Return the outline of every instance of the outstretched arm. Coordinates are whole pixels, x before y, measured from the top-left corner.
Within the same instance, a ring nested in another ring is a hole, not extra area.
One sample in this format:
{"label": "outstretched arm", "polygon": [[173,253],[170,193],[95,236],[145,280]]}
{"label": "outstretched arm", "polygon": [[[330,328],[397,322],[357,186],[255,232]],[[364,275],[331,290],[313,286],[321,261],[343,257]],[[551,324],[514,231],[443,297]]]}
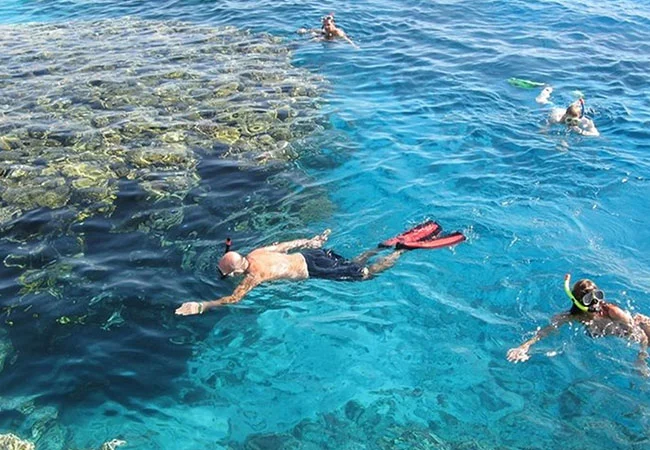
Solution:
{"label": "outstretched arm", "polygon": [[248,292],[261,283],[259,279],[248,274],[237,287],[230,296],[223,297],[217,300],[201,302],[184,302],[175,312],[176,315],[189,315],[202,314],[207,311],[221,305],[239,302]]}
{"label": "outstretched arm", "polygon": [[321,248],[327,240],[332,230],[327,229],[322,233],[310,239],[300,239],[276,244],[266,247],[261,248],[266,251],[285,253],[298,248]]}
{"label": "outstretched arm", "polygon": [[529,359],[528,351],[532,345],[536,343],[550,334],[564,324],[574,320],[569,313],[564,313],[554,317],[551,321],[551,324],[541,329],[539,329],[533,337],[523,343],[518,347],[510,349],[507,354],[508,361],[516,363],[519,362],[523,362]]}
{"label": "outstretched arm", "polygon": [[297,34],[299,34],[318,33],[322,30],[315,28],[301,28],[296,31]]}

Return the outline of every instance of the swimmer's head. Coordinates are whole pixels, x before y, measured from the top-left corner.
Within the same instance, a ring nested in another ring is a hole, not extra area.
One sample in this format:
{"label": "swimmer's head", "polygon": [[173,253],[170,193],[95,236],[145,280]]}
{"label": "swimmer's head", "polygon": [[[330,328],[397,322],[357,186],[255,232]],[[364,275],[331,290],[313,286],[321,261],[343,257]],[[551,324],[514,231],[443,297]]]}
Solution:
{"label": "swimmer's head", "polygon": [[218,265],[218,269],[221,274],[221,277],[224,278],[235,275],[244,273],[248,267],[248,262],[245,257],[234,251],[229,251],[221,258]]}
{"label": "swimmer's head", "polygon": [[579,118],[583,115],[584,111],[584,100],[581,98],[574,102],[567,108],[565,113],[565,117],[572,117]]}
{"label": "swimmer's head", "polygon": [[596,284],[592,280],[586,279],[581,279],[574,284],[572,289],[569,288],[570,282],[570,276],[568,273],[565,277],[565,291],[567,295],[572,301],[571,313],[574,314],[581,312],[596,312],[599,308],[599,303],[604,301],[604,292],[598,288]]}
{"label": "swimmer's head", "polygon": [[561,119],[561,122],[565,123],[568,126],[578,126],[580,122],[580,118],[584,115],[584,101],[581,97],[580,99],[572,103],[566,110],[564,114]]}
{"label": "swimmer's head", "polygon": [[334,15],[335,14],[331,13],[328,15],[323,17],[322,20],[322,26],[323,30],[328,31],[335,29]]}

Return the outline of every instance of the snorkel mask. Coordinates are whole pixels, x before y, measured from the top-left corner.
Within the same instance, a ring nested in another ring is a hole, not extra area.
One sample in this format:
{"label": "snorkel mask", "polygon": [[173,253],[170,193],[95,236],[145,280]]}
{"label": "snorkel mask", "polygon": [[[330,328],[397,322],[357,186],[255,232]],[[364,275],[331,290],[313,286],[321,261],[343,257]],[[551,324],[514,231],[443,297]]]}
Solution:
{"label": "snorkel mask", "polygon": [[[567,126],[577,126],[580,124],[580,120],[585,116],[585,105],[584,100],[581,96],[578,100],[580,107],[579,115],[575,116],[566,116],[564,121]],[[567,113],[570,109],[572,110],[574,109],[575,101],[571,107],[567,109]]]}
{"label": "snorkel mask", "polygon": [[571,290],[570,286],[571,274],[565,274],[564,289],[566,294],[572,301],[575,306],[579,309],[584,312],[593,312],[597,311],[596,306],[599,302],[604,300],[604,292],[598,289],[591,291],[585,294],[580,301],[576,299]]}
{"label": "snorkel mask", "polygon": [[565,120],[565,124],[568,126],[577,126],[581,123],[580,122],[579,118],[575,117],[567,117]]}
{"label": "snorkel mask", "polygon": [[334,22],[334,13],[331,13],[327,15],[322,17],[321,21],[323,24],[323,25],[327,22],[332,21],[330,22]]}

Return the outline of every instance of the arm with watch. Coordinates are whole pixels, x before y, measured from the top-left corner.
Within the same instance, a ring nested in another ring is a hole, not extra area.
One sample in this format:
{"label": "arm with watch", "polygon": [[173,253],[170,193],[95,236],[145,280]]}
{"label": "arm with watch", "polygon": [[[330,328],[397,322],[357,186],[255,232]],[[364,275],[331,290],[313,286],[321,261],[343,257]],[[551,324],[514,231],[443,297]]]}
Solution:
{"label": "arm with watch", "polygon": [[249,274],[245,276],[241,283],[236,288],[231,295],[212,301],[196,302],[187,302],[182,304],[174,313],[178,315],[191,315],[202,314],[207,311],[221,305],[236,303],[240,301],[246,294],[263,281],[256,277]]}

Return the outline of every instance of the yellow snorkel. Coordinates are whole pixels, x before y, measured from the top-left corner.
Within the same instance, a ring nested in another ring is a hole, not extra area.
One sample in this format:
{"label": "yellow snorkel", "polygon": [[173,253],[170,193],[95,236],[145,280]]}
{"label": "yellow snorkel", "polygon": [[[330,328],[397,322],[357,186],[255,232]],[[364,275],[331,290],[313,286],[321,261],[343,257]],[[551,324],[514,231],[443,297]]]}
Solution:
{"label": "yellow snorkel", "polygon": [[564,289],[566,294],[572,301],[574,305],[582,311],[585,312],[589,312],[589,308],[577,300],[573,294],[570,288],[570,283],[571,275],[566,273],[565,278],[564,285]]}

